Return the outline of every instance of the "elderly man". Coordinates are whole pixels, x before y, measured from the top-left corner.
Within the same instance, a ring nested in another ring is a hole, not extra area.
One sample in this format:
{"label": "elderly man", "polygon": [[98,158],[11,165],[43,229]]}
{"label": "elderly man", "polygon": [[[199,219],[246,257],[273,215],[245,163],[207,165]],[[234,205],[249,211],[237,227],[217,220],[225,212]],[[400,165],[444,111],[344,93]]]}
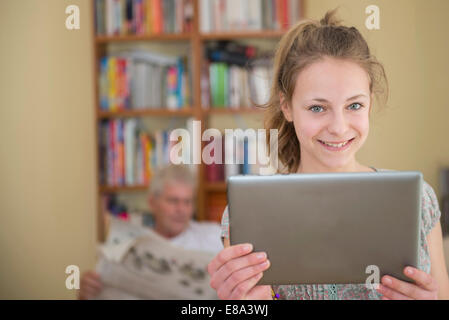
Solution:
{"label": "elderly man", "polygon": [[[196,184],[193,175],[188,167],[177,165],[170,165],[156,172],[152,178],[149,190],[148,203],[154,216],[154,231],[174,244],[187,249],[200,250],[214,253],[218,253],[223,247],[220,237],[220,228],[218,224],[210,222],[196,222],[192,220],[194,209],[194,203]],[[102,289],[102,284],[100,276],[95,271],[88,271],[82,276],[79,294],[79,299],[91,299],[98,295]]]}

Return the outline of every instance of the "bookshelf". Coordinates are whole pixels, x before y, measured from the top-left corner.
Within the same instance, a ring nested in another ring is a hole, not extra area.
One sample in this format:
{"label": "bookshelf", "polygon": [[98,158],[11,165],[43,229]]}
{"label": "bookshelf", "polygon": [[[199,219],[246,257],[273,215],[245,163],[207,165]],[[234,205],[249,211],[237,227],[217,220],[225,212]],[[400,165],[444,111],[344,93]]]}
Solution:
{"label": "bookshelf", "polygon": [[[205,59],[203,54],[209,41],[238,40],[277,41],[286,30],[242,31],[215,31],[203,33],[200,27],[200,6],[203,1],[199,0],[191,0],[193,8],[191,31],[186,33],[157,34],[97,35],[95,23],[92,30],[94,51],[94,58],[95,112],[95,124],[96,132],[99,132],[101,121],[114,119],[143,118],[160,119],[164,118],[177,119],[191,118],[201,121],[201,133],[213,123],[212,118],[217,117],[253,116],[260,117],[264,112],[255,108],[241,108],[237,109],[225,108],[203,108],[201,101],[201,80],[202,66]],[[107,111],[101,110],[99,102],[100,96],[99,80],[100,70],[100,59],[108,54],[108,46],[119,44],[125,44],[131,47],[143,43],[160,43],[164,45],[181,43],[189,47],[188,52],[191,63],[191,106],[177,110],[170,110],[163,106],[149,109],[114,111]],[[197,176],[198,182],[196,219],[201,220],[217,220],[226,203],[226,182],[206,182],[205,163],[198,165]],[[105,186],[100,184],[100,168],[99,164],[100,150],[100,136],[96,133],[96,171],[98,210],[97,219],[98,224],[97,236],[99,242],[104,241],[105,235],[103,215],[104,210],[102,196],[111,193],[143,193],[147,190],[147,185]],[[298,2],[299,19],[304,18],[305,0],[288,0]],[[96,4],[93,0],[92,20],[95,22]],[[208,215],[208,206],[215,206],[215,213]]]}

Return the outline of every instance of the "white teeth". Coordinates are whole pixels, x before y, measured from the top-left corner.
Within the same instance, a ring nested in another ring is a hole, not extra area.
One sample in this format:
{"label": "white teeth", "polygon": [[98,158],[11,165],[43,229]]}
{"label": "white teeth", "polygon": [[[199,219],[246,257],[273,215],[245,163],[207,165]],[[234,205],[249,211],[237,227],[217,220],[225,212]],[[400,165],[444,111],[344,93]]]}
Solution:
{"label": "white teeth", "polygon": [[332,147],[336,147],[339,148],[345,145],[350,141],[348,139],[348,141],[338,144],[326,143],[328,142],[321,141],[325,144]]}

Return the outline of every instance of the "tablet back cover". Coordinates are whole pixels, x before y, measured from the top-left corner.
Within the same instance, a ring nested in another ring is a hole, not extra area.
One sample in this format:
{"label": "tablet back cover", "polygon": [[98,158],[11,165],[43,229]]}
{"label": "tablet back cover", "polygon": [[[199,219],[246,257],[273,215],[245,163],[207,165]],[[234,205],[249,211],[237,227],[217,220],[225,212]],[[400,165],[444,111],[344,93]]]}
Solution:
{"label": "tablet back cover", "polygon": [[383,171],[385,172],[296,174],[264,176],[236,176],[228,178],[227,189],[231,244],[252,243],[255,251],[266,251],[271,264],[258,284],[311,284],[364,283],[369,275],[366,268],[371,265],[379,267],[380,277],[385,274],[409,281],[402,272],[405,265],[417,266],[419,248],[422,176],[420,172]]}

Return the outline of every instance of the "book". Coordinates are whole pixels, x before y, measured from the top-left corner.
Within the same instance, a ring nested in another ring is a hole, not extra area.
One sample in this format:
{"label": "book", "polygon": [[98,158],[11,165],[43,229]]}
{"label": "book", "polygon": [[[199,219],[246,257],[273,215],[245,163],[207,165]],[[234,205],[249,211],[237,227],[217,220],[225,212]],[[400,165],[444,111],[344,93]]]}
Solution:
{"label": "book", "polygon": [[159,108],[179,109],[191,105],[191,80],[187,66],[189,62],[186,57],[175,57],[139,50],[102,57],[99,64],[99,105],[101,110],[114,112],[123,110],[134,109]]}
{"label": "book", "polygon": [[106,35],[111,36],[118,35],[135,34],[139,35],[148,34],[176,33],[187,32],[191,32],[193,24],[193,5],[192,0],[95,0],[95,26],[97,35]]}
{"label": "book", "polygon": [[299,9],[302,0],[247,0],[243,1],[237,0],[200,0],[200,29],[202,33],[229,31],[242,31],[247,30],[251,31],[270,30],[284,30],[298,21],[300,13]]}

